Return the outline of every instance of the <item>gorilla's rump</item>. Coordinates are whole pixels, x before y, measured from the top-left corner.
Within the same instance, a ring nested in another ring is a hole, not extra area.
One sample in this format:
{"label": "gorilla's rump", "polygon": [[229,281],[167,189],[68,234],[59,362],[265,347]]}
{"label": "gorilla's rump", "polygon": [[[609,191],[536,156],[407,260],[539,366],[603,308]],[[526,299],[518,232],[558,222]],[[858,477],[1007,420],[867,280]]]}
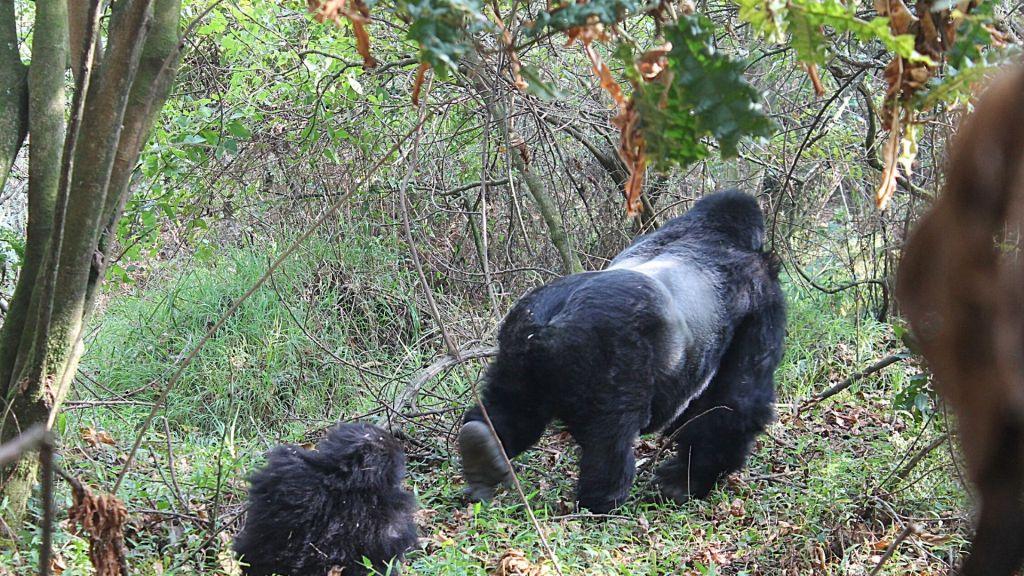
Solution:
{"label": "gorilla's rump", "polygon": [[501,350],[518,358],[514,361],[526,370],[524,376],[537,398],[559,391],[552,400],[563,419],[590,418],[609,412],[634,411],[646,414],[643,428],[659,429],[685,407],[685,402],[699,392],[697,385],[686,391],[678,389],[690,382],[706,383],[711,371],[705,357],[710,344],[716,340],[717,309],[712,286],[701,284],[703,277],[676,261],[682,272],[678,275],[669,274],[660,261],[655,267],[618,268],[566,277],[535,290],[520,302],[507,318],[500,337]]}

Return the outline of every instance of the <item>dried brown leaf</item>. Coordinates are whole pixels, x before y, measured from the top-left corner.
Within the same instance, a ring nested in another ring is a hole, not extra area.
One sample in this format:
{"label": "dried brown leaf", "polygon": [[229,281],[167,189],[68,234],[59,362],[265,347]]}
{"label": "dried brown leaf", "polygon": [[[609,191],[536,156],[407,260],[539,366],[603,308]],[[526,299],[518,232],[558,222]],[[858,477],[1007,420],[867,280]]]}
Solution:
{"label": "dried brown leaf", "polygon": [[89,556],[95,570],[96,576],[119,576],[125,560],[124,527],[129,515],[122,501],[112,494],[94,494],[88,487],[82,486],[80,490],[76,488],[73,492],[73,503],[68,512],[69,522],[80,533],[84,532],[88,536],[89,544]]}
{"label": "dried brown leaf", "polygon": [[745,516],[745,511],[744,502],[742,499],[736,498],[731,503],[729,512],[731,516],[737,517],[741,517]]}
{"label": "dried brown leaf", "polygon": [[527,558],[523,551],[517,549],[513,549],[504,553],[500,559],[497,568],[492,572],[492,576],[549,576],[550,572],[546,566],[533,564]]}
{"label": "dried brown leaf", "polygon": [[112,445],[110,446],[116,445],[116,442],[108,432],[100,430],[96,430],[91,427],[82,427],[79,431],[81,439],[91,446],[96,447],[101,444]]}
{"label": "dried brown leaf", "polygon": [[364,62],[364,67],[369,68],[373,68],[377,66],[377,62],[371,53],[370,38],[366,26],[366,21],[354,19],[352,21],[354,33],[356,38],[356,44],[357,50],[362,57]]}
{"label": "dried brown leaf", "polygon": [[62,557],[58,554],[56,554],[51,558],[50,565],[50,572],[56,576],[60,576],[67,568],[66,564]]}
{"label": "dried brown leaf", "polygon": [[619,85],[612,75],[610,68],[605,64],[600,56],[589,43],[581,40],[585,52],[592,65],[592,69],[599,79],[601,88],[605,90],[620,108],[626,106],[626,99]]}
{"label": "dried brown leaf", "polygon": [[494,11],[488,11],[488,16],[501,32],[499,36],[502,45],[509,57],[510,68],[513,76],[514,83],[518,90],[525,92],[529,87],[529,83],[523,78],[521,73],[522,65],[517,53],[514,48],[513,38],[504,23]]}
{"label": "dried brown leaf", "polygon": [[426,62],[422,62],[417,69],[411,95],[411,100],[414,106],[419,106],[419,98],[422,86],[424,82],[426,73],[430,68],[430,64]]}
{"label": "dried brown leaf", "polygon": [[918,18],[914,15],[902,0],[888,0],[888,5],[886,13],[882,15],[888,15],[890,19],[890,27],[895,34],[906,34],[910,32],[912,26],[918,22]]}
{"label": "dried brown leaf", "polygon": [[633,216],[639,213],[643,207],[640,198],[643,185],[647,160],[645,154],[645,141],[639,126],[640,117],[631,99],[613,120],[613,124],[620,129],[620,142],[618,152],[620,157],[629,170],[629,177],[625,185],[627,215]]}
{"label": "dried brown leaf", "polygon": [[636,62],[637,68],[642,78],[648,82],[656,80],[667,67],[667,56],[672,48],[672,43],[666,43],[643,54]]}
{"label": "dried brown leaf", "polygon": [[897,116],[896,125],[890,134],[883,148],[883,170],[880,184],[876,192],[876,205],[879,210],[884,210],[895,191],[899,174],[899,166],[898,162],[899,154],[899,148],[898,144],[900,140],[898,121]]}
{"label": "dried brown leaf", "polygon": [[355,37],[357,50],[363,59],[364,68],[374,68],[378,64],[371,52],[370,38],[366,28],[370,21],[370,12],[363,0],[307,0],[308,10],[314,14],[314,18],[319,22],[332,21],[340,25],[342,18],[346,19],[352,24]]}
{"label": "dried brown leaf", "polygon": [[812,83],[813,88],[817,97],[823,97],[825,94],[825,89],[822,83],[817,69],[817,65],[813,63],[805,65],[807,73]]}

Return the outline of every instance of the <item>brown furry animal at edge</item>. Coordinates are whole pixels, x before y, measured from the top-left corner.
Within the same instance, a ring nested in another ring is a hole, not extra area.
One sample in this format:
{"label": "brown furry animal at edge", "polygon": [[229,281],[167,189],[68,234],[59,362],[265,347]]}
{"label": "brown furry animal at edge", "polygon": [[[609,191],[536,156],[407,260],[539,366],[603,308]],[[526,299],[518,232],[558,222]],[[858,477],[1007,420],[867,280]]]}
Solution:
{"label": "brown furry animal at edge", "polygon": [[1024,67],[1018,67],[1000,76],[981,97],[975,112],[964,120],[950,153],[945,191],[918,225],[908,243],[899,272],[897,296],[935,376],[937,389],[955,410],[970,476],[978,491],[977,531],[961,573],[967,576],[997,576],[1013,574],[1024,561],[1024,360],[1024,276],[1020,242],[1024,211]]}

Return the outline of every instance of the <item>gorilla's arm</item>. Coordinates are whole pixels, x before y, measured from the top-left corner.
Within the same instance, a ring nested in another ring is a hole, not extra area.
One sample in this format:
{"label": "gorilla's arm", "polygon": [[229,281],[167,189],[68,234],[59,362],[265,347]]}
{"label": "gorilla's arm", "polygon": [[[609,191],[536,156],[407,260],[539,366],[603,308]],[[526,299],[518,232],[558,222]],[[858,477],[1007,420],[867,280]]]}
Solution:
{"label": "gorilla's arm", "polygon": [[692,402],[687,408],[665,431],[676,439],[677,457],[657,470],[664,494],[678,501],[684,501],[691,497],[704,498],[718,479],[743,467],[755,439],[774,418],[773,404],[775,397],[773,374],[782,356],[785,330],[785,309],[781,291],[776,289],[765,307],[751,313],[742,321],[722,359],[719,370],[704,393]]}

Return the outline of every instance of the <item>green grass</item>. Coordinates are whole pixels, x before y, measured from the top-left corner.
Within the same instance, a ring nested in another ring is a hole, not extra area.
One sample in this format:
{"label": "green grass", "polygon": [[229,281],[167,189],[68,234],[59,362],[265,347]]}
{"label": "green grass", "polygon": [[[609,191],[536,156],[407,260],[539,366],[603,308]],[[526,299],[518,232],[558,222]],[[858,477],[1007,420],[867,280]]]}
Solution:
{"label": "green grass", "polygon": [[[892,399],[908,386],[917,370],[912,363],[897,363],[832,399],[798,414],[795,408],[807,397],[899,348],[890,326],[865,318],[845,296],[829,296],[786,283],[791,315],[786,357],[777,374],[780,418],[761,439],[748,467],[717,489],[708,500],[680,506],[646,503],[657,437],[647,437],[638,449],[642,465],[630,502],[606,518],[571,513],[576,456],[572,441],[554,431],[517,462],[524,491],[566,574],[624,575],[691,574],[867,574],[906,521],[920,523],[926,532],[901,544],[881,574],[939,574],[964,549],[966,502],[946,446],[933,452],[903,481],[888,478],[906,458],[943,431],[941,415],[897,410]],[[260,463],[264,451],[278,441],[306,442],[335,421],[373,412],[380,399],[390,399],[437,350],[437,330],[421,306],[415,279],[397,247],[355,233],[342,242],[319,242],[289,263],[272,284],[258,291],[203,349],[145,435],[138,461],[120,491],[130,510],[129,559],[137,574],[231,573],[227,551],[244,496],[246,472]],[[112,292],[88,345],[81,381],[61,422],[64,466],[96,487],[109,490],[143,419],[182,355],[263,271],[274,249],[226,250],[214,262],[170,264],[141,286]],[[415,409],[424,414],[409,424],[410,486],[420,499],[424,549],[411,554],[409,574],[489,574],[505,551],[520,548],[531,561],[545,562],[540,540],[514,492],[503,492],[491,505],[464,504],[450,436],[468,400],[466,376],[476,377],[479,363],[430,383]],[[84,540],[60,530],[57,549],[69,573],[83,573],[88,560]],[[444,295],[458,334],[475,334],[471,303]],[[0,552],[0,564],[19,574],[31,574],[35,548],[23,544],[18,551]],[[115,444],[89,444],[92,431],[109,432]],[[27,530],[25,544],[39,541],[35,530]],[[60,509],[66,509],[68,496],[62,485]],[[118,400],[117,404],[94,406],[87,402]]]}

